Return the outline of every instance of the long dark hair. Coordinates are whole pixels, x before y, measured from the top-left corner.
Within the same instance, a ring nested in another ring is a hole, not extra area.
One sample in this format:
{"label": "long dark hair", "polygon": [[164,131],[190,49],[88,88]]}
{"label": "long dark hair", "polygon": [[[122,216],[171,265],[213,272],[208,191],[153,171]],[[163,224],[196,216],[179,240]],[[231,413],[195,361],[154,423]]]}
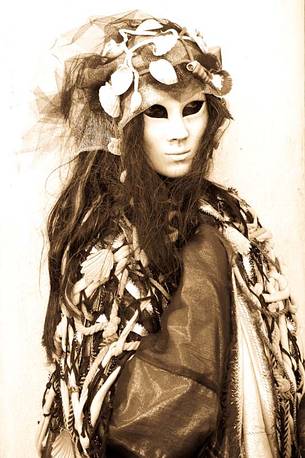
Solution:
{"label": "long dark hair", "polygon": [[[115,235],[119,230],[118,223],[124,214],[137,228],[141,246],[145,251],[150,261],[151,268],[158,269],[164,276],[165,280],[176,284],[181,271],[180,249],[192,235],[198,226],[198,199],[205,193],[209,183],[206,179],[215,145],[215,138],[225,120],[231,118],[224,101],[212,95],[206,95],[209,116],[207,127],[191,169],[186,175],[179,178],[171,179],[158,175],[149,165],[143,151],[143,116],[139,115],[129,122],[125,128],[122,143],[123,156],[119,157],[102,150],[84,151],[77,155],[73,162],[73,167],[69,181],[51,211],[47,226],[49,245],[48,263],[50,280],[50,294],[43,335],[43,342],[50,360],[54,349],[53,336],[60,317],[60,303],[64,303],[71,314],[82,313],[71,308],[70,298],[73,284],[79,279],[79,267],[82,257],[96,242],[111,234]],[[121,184],[120,177],[123,170],[127,170],[125,182]]]}

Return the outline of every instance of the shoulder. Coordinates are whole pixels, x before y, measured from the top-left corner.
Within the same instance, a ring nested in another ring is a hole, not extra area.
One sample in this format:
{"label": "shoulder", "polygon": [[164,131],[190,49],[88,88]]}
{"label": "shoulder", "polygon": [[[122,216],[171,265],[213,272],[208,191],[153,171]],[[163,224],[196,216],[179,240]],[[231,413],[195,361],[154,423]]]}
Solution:
{"label": "shoulder", "polygon": [[236,189],[232,188],[233,187],[228,188],[212,182],[209,182],[199,202],[199,208],[204,220],[208,222],[210,221],[217,222],[220,224],[232,224],[243,233],[247,233],[246,225],[254,223],[252,222],[258,218],[254,210],[244,198],[240,197]]}

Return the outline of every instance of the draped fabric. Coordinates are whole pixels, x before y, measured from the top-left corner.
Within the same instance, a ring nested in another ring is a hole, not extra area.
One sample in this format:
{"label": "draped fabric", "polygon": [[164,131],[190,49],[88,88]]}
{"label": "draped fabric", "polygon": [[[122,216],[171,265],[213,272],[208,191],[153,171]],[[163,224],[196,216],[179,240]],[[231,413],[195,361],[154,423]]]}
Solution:
{"label": "draped fabric", "polygon": [[[202,223],[193,239],[186,244],[182,252],[184,268],[179,287],[171,299],[161,276],[150,270],[148,260],[138,244],[136,230],[126,219],[121,223],[122,233],[115,238],[90,249],[81,266],[79,279],[74,286],[74,305],[82,309],[86,319],[82,322],[62,308],[62,318],[54,337],[56,345],[55,366],[46,390],[37,446],[41,456],[59,458],[63,456],[76,457],[146,457],[150,458],[193,457],[299,458],[302,450],[298,448],[297,421],[305,417],[299,406],[304,392],[304,369],[302,356],[297,343],[295,306],[290,300],[288,284],[273,252],[270,233],[262,227],[254,211],[232,191],[219,191],[219,195],[198,202]],[[244,227],[237,223],[233,212],[241,212],[246,222]],[[301,447],[304,440],[304,428],[302,423],[299,427]],[[231,199],[231,212],[225,199]]]}
{"label": "draped fabric", "polygon": [[230,272],[226,251],[215,229],[205,225],[183,252],[184,272],[180,286],[162,317],[161,330],[157,333],[144,338],[133,359],[126,364],[118,381],[109,432],[109,450],[112,456],[118,456],[161,457],[175,458],[197,456],[203,446],[219,426],[222,413],[220,404],[226,365],[230,346],[231,325],[230,314],[231,293]]}

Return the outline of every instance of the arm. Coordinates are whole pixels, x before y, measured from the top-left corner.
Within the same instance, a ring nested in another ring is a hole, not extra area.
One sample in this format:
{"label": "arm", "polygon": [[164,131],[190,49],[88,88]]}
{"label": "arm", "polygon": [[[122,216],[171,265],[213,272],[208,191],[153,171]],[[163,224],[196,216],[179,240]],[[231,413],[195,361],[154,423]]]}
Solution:
{"label": "arm", "polygon": [[183,253],[184,271],[180,286],[162,317],[161,330],[157,333],[144,338],[134,358],[126,364],[118,381],[115,394],[113,413],[109,431],[109,456],[148,457],[178,457],[193,456],[202,446],[212,432],[216,430],[220,413],[220,396],[230,339],[230,275],[226,251],[215,229],[206,225],[185,248]]}

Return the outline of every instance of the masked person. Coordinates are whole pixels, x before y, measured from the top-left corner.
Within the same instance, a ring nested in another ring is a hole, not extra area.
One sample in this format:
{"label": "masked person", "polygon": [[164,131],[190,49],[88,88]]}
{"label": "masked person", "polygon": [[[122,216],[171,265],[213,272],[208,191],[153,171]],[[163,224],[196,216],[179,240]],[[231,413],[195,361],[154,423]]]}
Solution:
{"label": "masked person", "polygon": [[229,73],[223,69],[219,49],[208,49],[201,35],[165,19],[157,19],[138,11],[122,15],[95,19],[66,37],[60,49],[75,54],[66,60],[63,80],[59,92],[44,105],[42,121],[56,123],[63,128],[60,138],[67,151],[74,151],[69,179],[51,212],[48,222],[50,293],[43,338],[48,357],[53,366],[43,400],[43,414],[37,440],[38,451],[42,457],[136,457],[157,458],[200,457],[301,457],[296,424],[304,386],[304,367],[296,336],[295,306],[290,299],[287,283],[272,248],[269,232],[262,227],[254,211],[236,193],[208,180],[208,170],[225,122],[231,118],[223,96],[230,91],[232,82]]}

